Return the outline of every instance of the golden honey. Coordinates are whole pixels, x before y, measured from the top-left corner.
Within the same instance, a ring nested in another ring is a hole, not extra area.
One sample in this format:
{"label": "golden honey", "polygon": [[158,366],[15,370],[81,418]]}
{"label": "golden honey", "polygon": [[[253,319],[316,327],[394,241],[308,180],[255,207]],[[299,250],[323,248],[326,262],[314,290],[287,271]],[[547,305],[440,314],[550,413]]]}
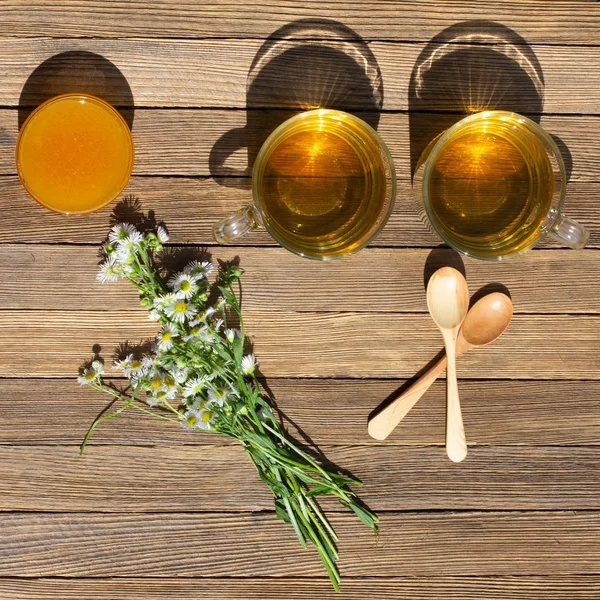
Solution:
{"label": "golden honey", "polygon": [[76,214],[92,212],[105,206],[118,196],[128,182],[133,166],[134,154],[131,133],[122,116],[110,105],[95,97],[77,94],[70,94],[53,98],[40,106],[31,114],[21,129],[17,143],[16,158],[18,174],[25,188],[32,197],[47,208],[64,214]]}

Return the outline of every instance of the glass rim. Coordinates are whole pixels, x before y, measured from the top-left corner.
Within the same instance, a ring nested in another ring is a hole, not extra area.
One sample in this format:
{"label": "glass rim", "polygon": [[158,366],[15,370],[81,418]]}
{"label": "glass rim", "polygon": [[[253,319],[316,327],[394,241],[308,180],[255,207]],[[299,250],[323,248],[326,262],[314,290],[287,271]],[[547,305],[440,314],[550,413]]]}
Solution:
{"label": "glass rim", "polygon": [[[96,212],[104,208],[116,199],[126,187],[132,174],[134,163],[134,145],[132,133],[126,121],[116,108],[106,101],[96,96],[82,92],[74,92],[57,95],[46,100],[36,107],[28,116],[21,127],[18,134],[15,149],[15,163],[20,181],[29,196],[39,204],[55,213],[70,216],[81,215]],[[41,199],[29,188],[20,163],[20,150],[23,136],[27,127],[36,115],[48,106],[69,98],[81,98],[98,105],[107,110],[116,118],[127,133],[129,152],[129,159],[127,171],[117,191],[108,199],[92,209],[71,212],[58,209],[48,204]]]}
{"label": "glass rim", "polygon": [[[467,256],[478,259],[497,262],[521,255],[535,246],[551,229],[562,213],[565,196],[565,185],[561,186],[560,194],[556,207],[551,207],[542,226],[540,235],[528,245],[515,251],[497,256],[483,255],[461,247],[451,241],[435,224],[436,220],[432,216],[429,203],[429,196],[424,184],[429,181],[430,173],[437,156],[455,132],[466,124],[491,116],[498,117],[512,117],[524,121],[550,149],[559,166],[563,179],[566,172],[562,155],[552,137],[537,123],[528,117],[512,111],[496,110],[484,110],[464,117],[444,131],[434,142],[426,161],[422,177],[422,184],[421,197],[427,216],[437,235],[448,245],[455,250]],[[545,223],[550,216],[554,216],[553,223]]]}
{"label": "glass rim", "polygon": [[[354,254],[369,244],[381,231],[388,221],[395,203],[397,182],[395,168],[392,156],[387,146],[376,130],[363,120],[350,113],[341,110],[330,108],[318,108],[300,112],[285,120],[273,130],[263,143],[256,157],[252,172],[252,203],[260,223],[279,245],[291,252],[302,257],[321,261],[338,259]],[[390,182],[389,205],[381,220],[365,241],[348,251],[325,256],[317,255],[290,247],[272,228],[264,217],[258,189],[258,180],[257,176],[258,170],[270,145],[280,137],[282,132],[291,125],[313,114],[340,115],[362,127],[373,138],[383,154],[382,159],[390,173],[385,178]]]}

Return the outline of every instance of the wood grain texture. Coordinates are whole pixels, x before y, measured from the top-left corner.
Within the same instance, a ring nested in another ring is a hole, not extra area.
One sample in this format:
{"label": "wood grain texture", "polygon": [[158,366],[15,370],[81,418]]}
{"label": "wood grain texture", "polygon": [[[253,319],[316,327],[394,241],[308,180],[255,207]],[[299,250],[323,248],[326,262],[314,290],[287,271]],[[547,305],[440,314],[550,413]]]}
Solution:
{"label": "wood grain texture", "polygon": [[[122,200],[130,196],[137,198],[144,213],[152,212],[157,219],[167,224],[174,243],[215,244],[211,229],[216,222],[234,213],[250,201],[251,191],[229,187],[233,180],[132,177],[120,202],[91,215],[69,218],[51,212],[40,206],[29,197],[16,177],[0,177],[0,199],[4,217],[0,223],[0,242],[35,243],[101,243],[105,238],[116,213],[122,216]],[[418,215],[411,186],[408,182],[399,181],[395,206],[387,224],[372,246],[401,246],[437,247],[442,241],[429,231]],[[564,208],[569,216],[576,219],[589,229],[591,235],[588,247],[600,247],[600,215],[597,208],[600,202],[600,183],[574,183],[569,186],[569,196]],[[241,246],[274,246],[276,242],[263,230],[257,230],[238,240]]]}
{"label": "wood grain texture", "polygon": [[[0,104],[4,106],[36,105],[46,97],[47,87],[32,88],[26,98],[19,102],[22,90],[30,74],[47,59],[63,52],[83,51],[100,55],[117,67],[126,81],[115,77],[106,79],[101,95],[106,96],[116,105],[131,105],[132,99],[136,107],[247,107],[248,72],[263,42],[249,39],[176,40],[144,39],[12,39],[0,38],[0,53],[3,57],[4,77],[0,92]],[[591,82],[600,79],[600,58],[595,47],[561,46],[559,52],[552,46],[532,45],[531,50],[544,75],[543,98],[530,87],[526,93],[521,77],[506,86],[499,100],[505,107],[518,106],[521,113],[538,112],[563,113],[600,114],[600,99]],[[369,47],[380,70],[384,89],[382,109],[406,111],[409,107],[409,81],[415,64],[425,47],[424,43],[371,42]],[[293,62],[262,76],[269,80],[253,92],[251,101],[253,107],[298,107],[298,98],[289,93],[290,75],[299,69],[309,83],[313,72],[302,72],[306,62]],[[420,110],[454,110],[459,106],[466,108],[470,97],[457,98],[448,93],[447,86],[452,86],[452,80],[442,82],[433,80],[426,95],[417,103]],[[348,59],[339,54],[340,64],[331,64],[319,81],[319,93],[328,97],[327,89],[335,90],[341,66]],[[495,61],[476,53],[470,68],[484,73],[490,67],[493,79],[486,85],[493,86],[497,74]],[[373,104],[374,91],[365,87],[355,97],[340,100],[356,109]],[[311,56],[320,64],[326,63],[331,53],[321,45]],[[479,98],[471,98],[478,109],[488,105],[489,89]],[[308,84],[294,75],[294,79],[302,90]],[[509,63],[508,82],[515,74],[513,65]],[[499,59],[505,64],[504,47],[500,46]],[[470,75],[467,68],[460,76],[461,81]],[[46,84],[53,77],[51,72],[45,75]]]}
{"label": "wood grain texture", "polygon": [[[2,532],[0,567],[4,576],[41,577],[52,575],[62,577],[145,576],[150,570],[155,577],[172,576],[187,577],[322,576],[322,566],[315,552],[304,551],[291,533],[288,525],[278,521],[273,514],[251,514],[233,515],[184,513],[116,515],[80,513],[62,514],[1,514],[0,525]],[[600,567],[600,551],[597,541],[600,534],[600,515],[596,512],[546,512],[426,513],[384,514],[381,520],[381,533],[378,538],[352,515],[333,515],[332,522],[339,535],[340,567],[342,577],[438,576],[507,575],[527,575],[598,574]]]}
{"label": "wood grain texture", "polygon": [[[309,600],[338,600],[341,595],[332,590],[328,581],[316,577],[304,578],[223,579],[209,578],[144,578],[44,579],[35,580],[14,578],[0,579],[0,599],[5,600],[189,600],[193,599],[212,600],[295,600],[300,598]],[[344,578],[342,585],[342,597],[346,600],[362,600],[366,597],[389,600],[514,600],[590,600],[600,595],[600,576],[563,575],[539,577],[526,576],[462,577],[419,577],[371,578],[367,580]]]}
{"label": "wood grain texture", "polygon": [[[289,526],[275,520],[270,497],[238,445],[209,435],[191,435],[171,424],[128,413],[98,430],[82,459],[76,449],[89,423],[106,404],[101,395],[77,386],[73,373],[97,342],[107,359],[116,343],[150,337],[154,331],[127,285],[95,285],[97,245],[104,239],[116,205],[82,219],[68,219],[46,212],[27,197],[15,175],[14,148],[19,122],[44,96],[84,84],[132,115],[136,152],[135,174],[126,190],[169,226],[174,244],[213,245],[211,225],[250,201],[249,169],[266,134],[298,108],[328,103],[361,114],[387,142],[397,167],[399,197],[390,222],[371,248],[348,260],[325,265],[303,261],[277,248],[265,232],[253,232],[236,248],[213,248],[215,259],[240,256],[246,272],[244,310],[268,384],[282,410],[332,459],[366,481],[360,495],[382,515],[382,536],[377,540],[355,517],[326,502],[339,535],[344,598],[498,600],[592,600],[600,595],[600,476],[600,314],[597,307],[597,249],[577,253],[545,247],[514,262],[495,264],[464,261],[472,290],[494,280],[509,287],[518,313],[508,332],[493,347],[477,350],[458,363],[460,392],[471,452],[459,468],[444,458],[444,382],[439,380],[383,445],[367,436],[366,416],[428,362],[441,347],[441,338],[424,310],[423,271],[449,254],[429,258],[429,249],[440,242],[419,222],[411,195],[411,170],[426,141],[457,120],[459,111],[496,107],[533,115],[558,140],[570,176],[566,212],[592,230],[591,248],[600,248],[600,151],[597,133],[600,110],[600,7],[592,2],[513,0],[502,2],[327,2],[153,1],[7,0],[0,9],[0,107],[0,341],[0,600],[160,600],[164,598],[216,600],[279,600],[336,598],[315,552],[302,552]],[[295,48],[248,75],[268,36],[306,38],[296,19],[331,19],[329,41],[272,44],[278,49]],[[428,43],[447,27],[478,19],[476,45]],[[75,63],[64,58],[31,73],[51,56],[79,50]],[[383,87],[365,80],[361,60],[366,58]],[[432,71],[418,67],[426,51],[436,52]],[[537,89],[527,77],[534,69],[540,78]],[[353,43],[330,41],[353,34]]]}
{"label": "wood grain texture", "polygon": [[[423,275],[444,264],[451,264],[455,256],[450,250],[400,249],[384,249],[368,248],[345,260],[320,263],[309,261],[278,248],[246,248],[241,254],[239,248],[213,247],[210,254],[213,261],[240,258],[240,266],[246,271],[242,281],[244,309],[282,311],[379,312],[394,313],[427,311]],[[99,284],[94,278],[100,258],[97,247],[54,246],[19,244],[0,247],[0,309],[45,309],[76,310],[84,306],[90,310],[110,310],[131,309],[138,304],[138,294],[133,286],[125,284]],[[515,313],[561,312],[595,314],[599,312],[596,273],[600,267],[600,253],[595,250],[572,251],[566,250],[536,250],[514,261],[491,264],[465,257],[464,262],[471,295],[494,281],[503,285],[510,291]],[[182,264],[201,250],[197,248],[177,248]],[[23,294],[23,281],[36,281],[27,294]]]}
{"label": "wood grain texture", "polygon": [[[295,112],[267,109],[258,111],[232,110],[172,109],[136,110],[133,121],[133,134],[135,146],[135,158],[134,175],[177,175],[196,176],[249,175],[249,157],[254,157],[262,143],[275,127],[290,117]],[[570,182],[600,182],[600,141],[596,133],[600,124],[600,117],[589,115],[542,115],[540,125],[552,135],[561,139],[566,163],[571,166]],[[430,128],[439,134],[462,115],[426,115],[409,123],[409,116],[405,113],[380,113],[377,131],[391,151],[398,179],[411,180],[411,149],[421,148],[422,140],[432,135]],[[18,130],[18,113],[16,109],[0,109],[0,174],[16,175],[14,151]],[[355,111],[358,116],[372,120],[373,114]],[[249,188],[248,180],[236,183]],[[230,186],[236,182],[226,181]]]}
{"label": "wood grain texture", "polygon": [[[254,348],[262,371],[266,377],[411,377],[431,360],[441,348],[440,336],[429,316],[423,314],[296,313],[266,311],[245,311],[246,330],[255,341]],[[146,318],[146,311],[134,311],[0,311],[0,376],[10,377],[73,376],[83,361],[91,356],[93,346],[99,344],[107,360],[116,346],[127,341],[134,343],[153,337],[158,327]],[[554,315],[516,315],[508,332],[490,346],[474,350],[460,360],[459,378],[599,379],[600,375],[600,316]],[[560,344],[551,344],[549,340],[560,340]]]}
{"label": "wood grain texture", "polygon": [[156,38],[167,37],[266,37],[279,27],[302,18],[334,19],[343,22],[368,39],[425,40],[438,33],[440,29],[461,21],[476,19],[500,22],[515,29],[530,42],[546,43],[550,42],[600,44],[600,16],[595,6],[586,2],[564,1],[541,4],[535,1],[471,2],[453,2],[451,12],[439,2],[394,1],[383,3],[368,1],[350,3],[341,1],[280,3],[264,0],[250,4],[237,0],[202,2],[169,0],[158,3],[145,0],[132,2],[114,1],[100,5],[83,1],[41,0],[26,3],[10,0],[3,4],[3,36],[33,36],[46,35],[70,37],[107,37],[144,36]]}
{"label": "wood grain texture", "polygon": [[[460,386],[464,407],[464,419],[472,442],[481,445],[557,446],[562,445],[600,445],[600,381],[493,381],[461,380]],[[380,443],[368,436],[366,430],[367,415],[403,384],[405,380],[299,380],[269,379],[267,383],[279,408],[287,417],[286,426],[300,440],[294,423],[317,445],[376,445]],[[0,379],[0,444],[55,445],[79,445],[88,426],[107,403],[106,397],[88,388],[82,388],[73,380]],[[216,438],[206,435],[192,436],[173,424],[130,412],[126,412],[96,430],[91,445],[205,445],[218,443]],[[445,382],[438,380],[386,441],[384,445],[444,445]],[[234,443],[218,437],[219,444]]]}
{"label": "wood grain texture", "polygon": [[[0,511],[82,511],[120,513],[155,512],[245,512],[273,510],[272,495],[260,479],[243,449],[238,446],[172,446],[159,448],[110,446],[89,447],[81,458],[76,448],[51,446],[19,447],[0,446]],[[470,447],[468,456],[459,469],[447,459],[443,447],[405,448],[372,445],[348,447],[320,447],[329,460],[343,467],[366,484],[356,491],[374,511],[477,510],[600,510],[600,447],[578,448]],[[322,503],[327,510],[343,511],[337,502],[327,499]],[[478,442],[469,434],[470,443]]]}

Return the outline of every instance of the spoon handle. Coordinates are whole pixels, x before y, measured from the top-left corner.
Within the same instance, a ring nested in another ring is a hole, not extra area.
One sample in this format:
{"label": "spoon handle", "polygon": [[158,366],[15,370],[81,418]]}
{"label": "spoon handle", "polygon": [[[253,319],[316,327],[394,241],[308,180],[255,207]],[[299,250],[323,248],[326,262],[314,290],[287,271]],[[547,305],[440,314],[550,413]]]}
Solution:
{"label": "spoon handle", "polygon": [[446,426],[446,451],[449,458],[455,462],[461,462],[467,456],[467,447],[463,422],[459,398],[456,371],[456,334],[449,331],[443,335],[446,349],[447,365],[447,403]]}
{"label": "spoon handle", "polygon": [[[383,440],[387,438],[446,368],[446,356],[444,355],[404,391],[393,399],[385,408],[370,419],[368,423],[368,431],[370,436],[378,440]],[[469,350],[472,346],[459,336],[457,351],[458,356]]]}
{"label": "spoon handle", "polygon": [[371,418],[368,423],[368,432],[371,437],[378,440],[385,440],[389,435],[412,408],[438,377],[446,369],[446,356],[444,355],[409,387],[402,393],[395,398],[380,412]]}

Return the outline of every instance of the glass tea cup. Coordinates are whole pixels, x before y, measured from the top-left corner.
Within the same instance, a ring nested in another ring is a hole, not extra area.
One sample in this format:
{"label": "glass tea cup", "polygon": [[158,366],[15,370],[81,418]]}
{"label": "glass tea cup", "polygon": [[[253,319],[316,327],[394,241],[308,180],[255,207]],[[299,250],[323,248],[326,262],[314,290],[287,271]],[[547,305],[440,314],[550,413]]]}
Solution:
{"label": "glass tea cup", "polygon": [[234,215],[216,224],[212,230],[218,243],[230,243],[261,225],[283,247],[301,256],[321,261],[350,255],[367,245],[385,225],[393,207],[396,189],[395,169],[389,151],[377,133],[361,119],[342,111],[327,109],[318,109],[301,113],[287,120],[274,130],[260,149],[254,165],[252,178],[253,202]]}
{"label": "glass tea cup", "polygon": [[521,115],[503,111],[484,111],[462,119],[431,142],[418,162],[414,178],[414,191],[422,217],[448,245],[467,255],[482,259],[499,260],[522,254],[547,237],[575,249],[583,248],[589,239],[589,232],[578,223],[563,215],[566,181],[566,172],[560,152],[552,138],[536,123]]}
{"label": "glass tea cup", "polygon": [[113,201],[124,189],[131,175],[134,159],[134,148],[131,132],[126,122],[118,111],[104,100],[87,94],[74,93],[56,96],[39,105],[25,121],[19,133],[16,146],[16,160],[17,172],[24,187],[31,197],[44,207],[61,214],[81,214],[97,211]]}

